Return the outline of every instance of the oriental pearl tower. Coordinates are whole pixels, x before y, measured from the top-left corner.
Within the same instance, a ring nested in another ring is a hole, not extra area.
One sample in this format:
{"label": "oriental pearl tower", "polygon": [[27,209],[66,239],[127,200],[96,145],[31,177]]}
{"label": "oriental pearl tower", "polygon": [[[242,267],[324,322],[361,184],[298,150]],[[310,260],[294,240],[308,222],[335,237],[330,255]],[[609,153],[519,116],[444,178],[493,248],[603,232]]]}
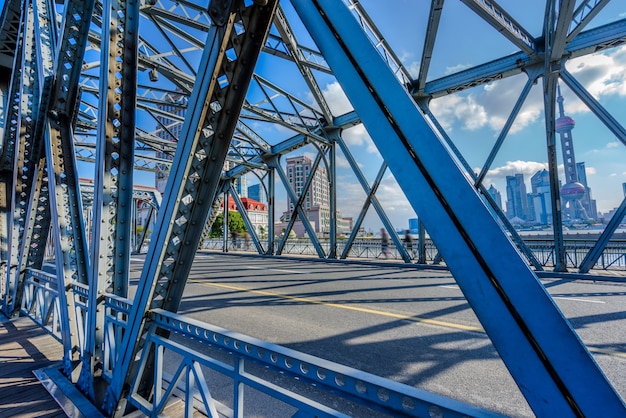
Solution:
{"label": "oriental pearl tower", "polygon": [[561,93],[560,86],[558,86],[558,95],[557,99],[559,110],[559,116],[556,120],[556,130],[560,137],[563,156],[566,183],[562,187],[560,191],[561,196],[564,201],[564,214],[568,220],[581,219],[587,219],[588,217],[584,208],[581,203],[581,199],[585,196],[586,190],[585,186],[579,182],[576,167],[576,163],[573,144],[572,131],[575,125],[575,120],[564,114],[563,99]]}

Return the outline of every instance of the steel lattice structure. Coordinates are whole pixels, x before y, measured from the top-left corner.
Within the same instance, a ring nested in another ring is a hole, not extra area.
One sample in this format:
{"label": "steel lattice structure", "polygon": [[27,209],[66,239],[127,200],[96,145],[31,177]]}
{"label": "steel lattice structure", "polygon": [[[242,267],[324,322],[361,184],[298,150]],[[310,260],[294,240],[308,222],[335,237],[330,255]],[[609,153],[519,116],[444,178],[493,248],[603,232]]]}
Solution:
{"label": "steel lattice structure", "polygon": [[[299,359],[298,354],[267,346],[262,342],[221,336],[220,331],[177,315],[193,257],[227,192],[233,195],[259,253],[281,254],[289,234],[275,242],[275,189],[279,181],[292,201],[319,257],[346,258],[367,212],[372,207],[387,230],[395,230],[376,194],[385,173],[391,172],[429,234],[535,414],[543,416],[596,416],[623,415],[624,403],[538,280],[535,271],[543,268],[487,192],[483,182],[533,85],[541,84],[551,190],[556,272],[567,271],[560,204],[555,120],[557,82],[566,85],[625,146],[626,132],[621,122],[598,102],[565,66],[571,59],[621,46],[626,40],[626,19],[590,28],[589,24],[611,1],[547,1],[541,34],[532,34],[494,1],[462,0],[468,14],[476,15],[511,43],[512,54],[436,79],[428,76],[445,1],[431,1],[418,74],[412,76],[359,0],[177,0],[67,0],[63,5],[49,0],[5,0],[0,23],[0,117],[0,241],[3,311],[10,316],[27,312],[60,336],[64,349],[63,374],[106,414],[119,417],[132,408],[157,416],[172,393],[161,386],[163,349],[179,350],[188,361],[178,371],[186,377],[188,394],[194,384],[202,392],[205,411],[218,416],[198,365],[216,364],[199,359],[167,339],[171,331],[212,342],[245,357],[252,352],[277,368],[275,358]],[[431,109],[432,100],[523,73],[528,79],[480,171],[473,170]],[[304,199],[290,185],[280,158],[305,147],[315,153],[312,171],[325,166],[330,184],[330,213],[337,213],[337,152],[344,156],[365,196],[359,218],[342,254],[337,253],[336,222],[330,221],[329,250],[325,250],[303,211]],[[385,410],[419,416],[441,409],[454,416],[486,415],[490,413],[373,379],[356,382],[346,375],[353,388],[330,387]],[[159,213],[136,294],[128,300],[132,213],[135,200],[151,201]],[[269,197],[268,240],[255,233],[232,184],[243,175],[257,175]],[[374,181],[367,180],[342,132],[363,125],[383,159]],[[580,266],[583,273],[592,268],[626,212],[626,199]],[[162,202],[156,197],[142,195],[135,185],[140,172],[166,173],[169,178]],[[329,78],[338,82],[353,106],[351,113],[335,114],[320,86]],[[293,401],[304,414],[335,414],[314,402]],[[55,249],[56,275],[42,273],[46,247]],[[383,401],[359,389],[359,382],[388,392],[392,401]],[[86,162],[93,170],[93,187],[81,186],[80,175]],[[285,70],[284,86],[266,74]],[[410,261],[396,234],[391,234],[405,261]],[[294,77],[307,93],[292,93]],[[248,375],[236,377],[251,384]]]}

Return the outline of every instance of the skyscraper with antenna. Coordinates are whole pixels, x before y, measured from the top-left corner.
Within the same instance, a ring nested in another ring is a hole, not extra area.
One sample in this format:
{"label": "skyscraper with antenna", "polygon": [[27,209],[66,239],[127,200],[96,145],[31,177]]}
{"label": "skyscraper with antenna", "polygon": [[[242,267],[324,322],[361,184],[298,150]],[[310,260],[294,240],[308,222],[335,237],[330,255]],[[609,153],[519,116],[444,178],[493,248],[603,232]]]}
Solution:
{"label": "skyscraper with antenna", "polygon": [[575,126],[575,121],[570,117],[565,115],[563,103],[564,99],[561,93],[560,86],[558,86],[558,95],[557,100],[559,111],[559,116],[556,121],[556,131],[560,137],[564,164],[565,178],[565,183],[561,188],[560,192],[563,203],[562,209],[565,220],[585,220],[589,218],[580,200],[586,197],[587,189],[579,180],[573,142],[572,131]]}

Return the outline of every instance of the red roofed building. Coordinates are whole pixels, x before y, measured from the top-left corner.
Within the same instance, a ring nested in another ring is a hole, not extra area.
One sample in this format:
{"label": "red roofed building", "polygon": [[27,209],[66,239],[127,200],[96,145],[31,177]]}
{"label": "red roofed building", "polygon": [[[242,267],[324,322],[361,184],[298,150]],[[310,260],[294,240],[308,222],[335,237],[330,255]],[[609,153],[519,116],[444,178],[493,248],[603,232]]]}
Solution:
{"label": "red roofed building", "polygon": [[[255,232],[259,235],[261,235],[261,227],[266,233],[268,229],[268,210],[267,205],[250,198],[243,197],[241,200],[251,224],[254,226]],[[233,198],[229,194],[228,201],[228,207],[229,211],[238,211],[238,209]]]}

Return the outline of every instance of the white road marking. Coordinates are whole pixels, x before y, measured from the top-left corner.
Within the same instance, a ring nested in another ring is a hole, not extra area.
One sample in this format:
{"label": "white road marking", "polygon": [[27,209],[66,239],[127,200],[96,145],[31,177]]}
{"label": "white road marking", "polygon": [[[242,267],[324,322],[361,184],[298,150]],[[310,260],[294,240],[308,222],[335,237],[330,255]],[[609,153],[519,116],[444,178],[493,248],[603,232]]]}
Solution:
{"label": "white road marking", "polygon": [[595,303],[600,304],[604,304],[607,302],[603,301],[595,300],[578,298],[560,297],[553,297],[553,299],[557,299],[575,301],[580,302]]}
{"label": "white road marking", "polygon": [[459,286],[457,285],[439,285],[439,287],[453,289],[460,290]]}

